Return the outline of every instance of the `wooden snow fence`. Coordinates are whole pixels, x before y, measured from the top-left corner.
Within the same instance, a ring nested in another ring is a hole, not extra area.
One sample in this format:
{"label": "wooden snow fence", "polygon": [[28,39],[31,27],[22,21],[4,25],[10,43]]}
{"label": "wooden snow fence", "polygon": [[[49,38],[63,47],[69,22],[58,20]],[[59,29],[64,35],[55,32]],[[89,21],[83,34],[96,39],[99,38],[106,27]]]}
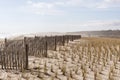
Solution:
{"label": "wooden snow fence", "polygon": [[63,46],[70,41],[77,40],[75,39],[80,39],[81,37],[81,35],[64,35],[62,36],[49,36],[41,37],[37,36],[33,37],[24,37],[24,39],[18,40],[13,40],[5,39],[4,43],[2,44],[0,44],[1,45],[0,48],[0,61],[1,69],[10,70],[24,70],[28,69],[28,56],[46,57],[47,57],[47,54],[48,50],[56,50],[57,48],[57,46]]}

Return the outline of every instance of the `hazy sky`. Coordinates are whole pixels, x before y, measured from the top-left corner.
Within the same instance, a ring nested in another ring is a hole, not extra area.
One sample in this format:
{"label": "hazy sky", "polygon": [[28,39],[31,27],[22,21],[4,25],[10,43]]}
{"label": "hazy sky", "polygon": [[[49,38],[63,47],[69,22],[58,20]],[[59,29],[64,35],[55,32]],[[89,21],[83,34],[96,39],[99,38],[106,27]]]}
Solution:
{"label": "hazy sky", "polygon": [[3,33],[24,33],[43,32],[64,32],[71,31],[94,30],[113,29],[120,29],[120,0],[0,0],[0,32]]}

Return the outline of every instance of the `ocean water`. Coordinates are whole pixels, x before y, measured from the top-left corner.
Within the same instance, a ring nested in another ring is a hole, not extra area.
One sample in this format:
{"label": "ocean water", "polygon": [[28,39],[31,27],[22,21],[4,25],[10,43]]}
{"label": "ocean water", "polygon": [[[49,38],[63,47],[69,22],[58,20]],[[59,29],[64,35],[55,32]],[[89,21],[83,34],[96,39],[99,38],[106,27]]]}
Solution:
{"label": "ocean water", "polygon": [[11,39],[16,37],[23,36],[23,35],[26,36],[31,36],[27,33],[0,33],[0,39],[11,38]]}
{"label": "ocean water", "polygon": [[12,34],[0,34],[0,38],[8,38],[12,36]]}
{"label": "ocean water", "polygon": [[9,34],[5,33],[0,33],[0,38],[4,39],[5,38],[9,38],[14,37],[19,35],[21,34],[11,34],[7,33]]}

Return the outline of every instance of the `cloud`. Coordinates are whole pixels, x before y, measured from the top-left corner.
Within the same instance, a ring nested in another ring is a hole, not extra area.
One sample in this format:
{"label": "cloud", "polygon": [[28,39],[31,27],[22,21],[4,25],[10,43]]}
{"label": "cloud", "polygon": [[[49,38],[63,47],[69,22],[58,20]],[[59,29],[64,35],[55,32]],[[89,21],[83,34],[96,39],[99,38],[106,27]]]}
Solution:
{"label": "cloud", "polygon": [[64,11],[57,8],[57,5],[62,5],[60,3],[56,3],[58,4],[51,2],[52,3],[48,2],[40,2],[42,1],[38,2],[28,1],[26,2],[27,4],[23,6],[22,5],[22,9],[29,12],[36,14],[43,15],[63,15],[64,13]]}
{"label": "cloud", "polygon": [[36,14],[45,15],[63,15],[67,12],[63,9],[65,8],[68,7],[66,8],[71,7],[76,7],[82,5],[83,0],[64,0],[50,1],[49,2],[47,1],[48,2],[43,1],[39,1],[35,2],[35,0],[34,1],[32,0],[28,0],[26,3],[26,5],[22,6],[22,8],[25,12],[26,11]]}
{"label": "cloud", "polygon": [[65,5],[71,6],[75,6],[87,8],[98,8],[96,9],[101,8],[120,8],[120,0],[68,0],[64,3],[67,3]]}
{"label": "cloud", "polygon": [[27,4],[32,4],[32,1],[28,0],[30,1],[27,1]]}
{"label": "cloud", "polygon": [[66,5],[77,6],[79,6],[82,2],[84,0],[68,0],[67,2],[66,0]]}
{"label": "cloud", "polygon": [[101,9],[106,8],[116,8],[120,7],[120,0],[103,0],[99,1],[93,0],[89,1],[91,0],[63,0],[49,1],[50,2],[46,1],[48,2],[43,1],[39,1],[35,2],[35,0],[29,0],[25,3],[27,4],[22,7],[27,10],[24,11],[28,11],[31,12],[35,14],[46,15],[61,15],[66,14],[64,13],[68,11],[64,10],[64,8],[75,7],[84,8],[82,7],[87,8],[89,8],[94,9],[92,8],[98,9],[103,8]]}
{"label": "cloud", "polygon": [[99,8],[120,8],[120,0],[104,0],[95,7]]}

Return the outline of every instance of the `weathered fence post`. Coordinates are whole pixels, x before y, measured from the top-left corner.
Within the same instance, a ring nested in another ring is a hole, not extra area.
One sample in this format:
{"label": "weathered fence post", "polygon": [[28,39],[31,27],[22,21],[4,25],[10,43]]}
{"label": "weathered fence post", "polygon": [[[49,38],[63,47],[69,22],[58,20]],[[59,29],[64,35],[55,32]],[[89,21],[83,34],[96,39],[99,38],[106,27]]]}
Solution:
{"label": "weathered fence post", "polygon": [[18,69],[17,64],[17,51],[15,54],[15,63],[16,71]]}
{"label": "weathered fence post", "polygon": [[6,54],[3,50],[3,63],[4,69],[6,69],[6,65],[5,54]]}
{"label": "weathered fence post", "polygon": [[19,54],[18,50],[17,52],[17,65],[19,70],[20,68],[19,57],[20,57]]}
{"label": "weathered fence post", "polygon": [[27,43],[26,42],[26,37],[24,37],[24,41],[25,49],[25,61],[26,61],[25,65],[25,69],[28,69],[28,52],[29,48]]}
{"label": "weathered fence post", "polygon": [[66,35],[67,41],[67,45],[69,42],[69,35]]}
{"label": "weathered fence post", "polygon": [[47,56],[48,44],[47,40],[48,40],[47,36],[45,36],[45,45],[44,43],[45,47],[45,51],[44,56],[47,57]]}
{"label": "weathered fence post", "polygon": [[6,50],[7,46],[7,38],[5,38],[4,43],[4,50],[2,52],[2,59],[3,57],[2,61],[3,59],[2,64],[2,69],[6,69],[6,57],[5,59],[6,55],[5,57],[6,53],[7,48]]}
{"label": "weathered fence post", "polygon": [[14,69],[14,52],[12,52],[12,69]]}
{"label": "weathered fence post", "polygon": [[5,38],[5,49],[7,46],[7,38]]}
{"label": "weathered fence post", "polygon": [[56,51],[57,44],[56,41],[56,36],[53,38],[55,38],[54,42],[55,40],[55,49],[54,50]]}
{"label": "weathered fence post", "polygon": [[45,57],[47,57],[47,53],[48,47],[47,39],[45,43],[46,49],[45,47],[46,50]]}
{"label": "weathered fence post", "polygon": [[65,38],[63,34],[62,39],[63,47],[65,44]]}
{"label": "weathered fence post", "polygon": [[25,48],[26,58],[26,62],[25,69],[28,69],[28,49],[29,49],[27,44],[25,44]]}
{"label": "weathered fence post", "polygon": [[2,68],[3,70],[3,64],[4,66],[3,59],[3,51],[1,51],[1,62]]}
{"label": "weathered fence post", "polygon": [[73,35],[71,35],[72,41],[74,40],[73,37]]}

